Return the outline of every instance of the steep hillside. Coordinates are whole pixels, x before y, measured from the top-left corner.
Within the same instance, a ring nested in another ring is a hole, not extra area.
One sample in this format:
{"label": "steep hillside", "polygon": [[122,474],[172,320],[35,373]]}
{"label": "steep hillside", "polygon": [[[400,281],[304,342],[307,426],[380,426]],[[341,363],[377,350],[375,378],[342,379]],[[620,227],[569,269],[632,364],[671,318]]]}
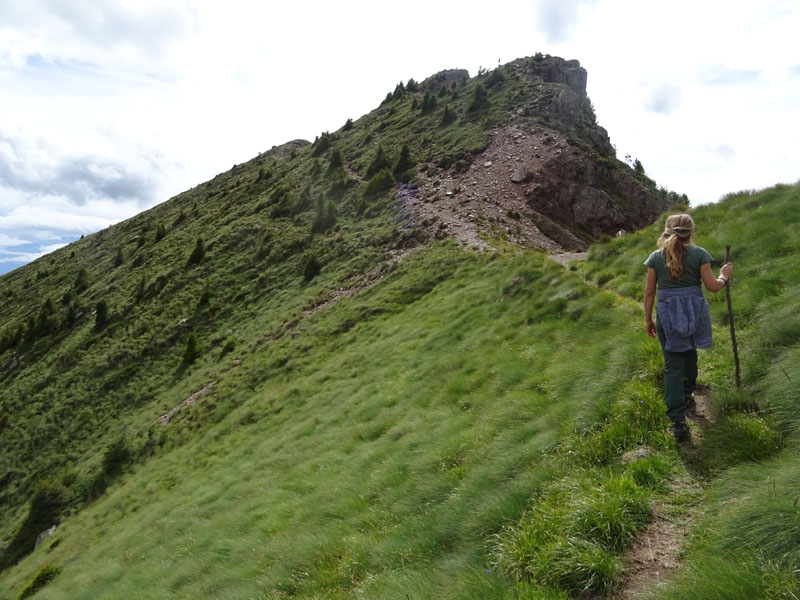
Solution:
{"label": "steep hillside", "polygon": [[[156,429],[164,441],[126,465],[99,498],[60,522],[55,535],[23,562],[0,575],[11,598],[39,573],[55,575],[37,598],[203,597],[326,598],[575,598],[611,590],[626,572],[625,552],[649,523],[678,523],[672,543],[685,549],[686,565],[666,580],[659,566],[648,574],[658,598],[790,598],[798,593],[796,541],[800,527],[795,502],[799,455],[793,381],[800,379],[794,323],[799,186],[783,186],[757,194],[743,193],[694,212],[701,243],[715,254],[730,240],[736,263],[733,290],[744,369],[743,391],[734,389],[723,299],[713,296],[716,344],[701,360],[701,380],[713,389],[714,422],[696,422],[693,445],[677,449],[668,433],[660,394],[658,345],[643,334],[638,300],[625,300],[626,288],[643,278],[642,261],[664,223],[592,248],[586,266],[569,271],[537,252],[478,253],[444,242],[411,254],[375,285],[311,313],[249,354],[229,353],[218,362],[214,380],[200,379],[192,389],[200,393]],[[612,289],[604,290],[583,282],[584,275]],[[642,587],[624,597],[644,597]]]}
{"label": "steep hillside", "polygon": [[[665,453],[648,468],[658,483],[682,470],[661,421],[652,347],[640,345],[635,304],[591,286],[544,257],[544,251],[580,249],[603,234],[643,227],[678,197],[617,160],[585,94],[586,72],[575,62],[537,55],[470,78],[462,71],[444,71],[421,83],[399,84],[375,111],[311,142],[297,140],[273,149],[134,218],[85,238],[2,277],[0,320],[0,565],[3,588],[20,591],[41,567],[52,563],[63,571],[36,597],[389,597],[402,592],[414,597],[506,597],[531,575],[516,573],[499,549],[510,540],[502,526],[518,521],[534,493],[545,493],[556,473],[602,463],[605,476],[582,480],[588,497],[618,480],[633,489],[638,512],[619,543],[596,541],[588,528],[581,539],[612,568],[586,567],[587,578],[546,584],[565,592],[609,589],[619,578],[624,549],[650,518],[648,503],[664,491],[643,485],[617,455],[644,441]],[[615,414],[634,423],[623,441],[604,435],[604,420]],[[39,534],[56,523],[57,534],[29,557]],[[641,399],[630,413],[626,397]]]}

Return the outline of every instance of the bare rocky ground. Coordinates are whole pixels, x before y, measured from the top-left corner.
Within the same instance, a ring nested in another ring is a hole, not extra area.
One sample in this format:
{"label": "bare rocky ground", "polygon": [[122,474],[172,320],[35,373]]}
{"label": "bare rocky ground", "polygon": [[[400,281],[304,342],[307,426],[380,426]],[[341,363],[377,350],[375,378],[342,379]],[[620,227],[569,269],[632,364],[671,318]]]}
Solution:
{"label": "bare rocky ground", "polygon": [[471,247],[487,250],[491,249],[491,239],[503,238],[518,246],[536,248],[551,252],[563,252],[564,246],[542,231],[536,224],[544,221],[554,228],[558,228],[560,237],[569,241],[571,247],[586,247],[584,243],[533,210],[526,201],[522,182],[512,182],[512,176],[523,167],[524,181],[532,181],[544,176],[548,162],[556,159],[564,153],[577,151],[568,144],[562,133],[530,124],[512,124],[490,132],[488,148],[462,173],[438,172],[433,175],[420,174],[420,187],[401,186],[398,192],[403,208],[410,214],[415,223],[425,229],[435,238],[451,237]]}

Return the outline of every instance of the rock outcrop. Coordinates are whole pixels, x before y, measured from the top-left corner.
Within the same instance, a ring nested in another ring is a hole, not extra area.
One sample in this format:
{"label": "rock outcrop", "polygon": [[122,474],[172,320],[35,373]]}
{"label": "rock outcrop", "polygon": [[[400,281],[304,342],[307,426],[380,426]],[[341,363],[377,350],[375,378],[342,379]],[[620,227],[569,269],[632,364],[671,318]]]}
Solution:
{"label": "rock outcrop", "polygon": [[[621,229],[631,231],[650,225],[667,207],[667,203],[646,180],[616,158],[606,130],[597,124],[591,103],[586,93],[587,74],[577,61],[551,57],[535,57],[516,60],[504,67],[505,75],[525,82],[525,89],[507,122],[490,132],[488,144],[465,171],[432,174],[420,173],[419,193],[403,199],[403,204],[434,237],[451,235],[471,245],[486,248],[486,240],[499,234],[519,244],[535,246],[552,251],[585,249],[590,241],[604,235],[613,235]],[[465,71],[443,71],[422,83],[431,85],[458,80]]]}
{"label": "rock outcrop", "polygon": [[424,80],[420,85],[423,89],[427,89],[436,92],[443,87],[450,87],[455,82],[463,82],[469,79],[469,72],[464,69],[450,69],[441,71]]}

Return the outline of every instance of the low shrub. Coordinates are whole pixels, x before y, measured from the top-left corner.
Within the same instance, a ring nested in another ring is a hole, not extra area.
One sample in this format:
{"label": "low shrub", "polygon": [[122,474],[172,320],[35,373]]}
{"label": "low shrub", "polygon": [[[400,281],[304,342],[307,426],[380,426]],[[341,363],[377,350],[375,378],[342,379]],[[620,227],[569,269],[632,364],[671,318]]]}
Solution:
{"label": "low shrub", "polygon": [[20,593],[17,597],[17,600],[23,600],[32,596],[37,593],[37,591],[49,584],[55,577],[61,573],[61,568],[53,565],[46,565],[39,570],[39,571]]}

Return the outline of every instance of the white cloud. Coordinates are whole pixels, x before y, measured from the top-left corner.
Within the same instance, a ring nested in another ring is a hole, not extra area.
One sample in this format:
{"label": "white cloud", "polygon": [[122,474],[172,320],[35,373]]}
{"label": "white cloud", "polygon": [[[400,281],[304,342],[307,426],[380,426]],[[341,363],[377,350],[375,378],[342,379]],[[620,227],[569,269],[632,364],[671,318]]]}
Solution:
{"label": "white cloud", "polygon": [[541,0],[535,3],[537,20],[536,25],[537,30],[544,33],[547,42],[554,43],[566,41],[574,30],[581,17],[580,11],[584,6],[592,7],[598,0]]}
{"label": "white cloud", "polygon": [[664,115],[669,115],[678,107],[681,101],[682,88],[669,84],[662,84],[651,90],[643,106],[649,111]]}
{"label": "white cloud", "polygon": [[[37,251],[27,252],[17,252],[5,250],[0,243],[0,264],[6,264],[10,263],[19,264],[26,264],[44,256],[67,245],[67,243],[59,243],[40,246]],[[0,268],[0,274],[4,273],[6,269]]]}
{"label": "white cloud", "polygon": [[309,139],[374,109],[399,80],[422,79],[442,69],[488,67],[539,51],[579,60],[589,73],[588,90],[601,124],[608,129],[620,157],[628,153],[639,158],[655,181],[700,202],[713,201],[732,189],[759,187],[800,178],[795,160],[800,151],[800,70],[794,45],[800,25],[800,6],[784,0],[645,3],[634,0],[500,0],[491,5],[475,0],[435,3],[409,0],[400,9],[364,0],[257,3],[241,0],[212,0],[65,2],[57,0],[5,0],[0,3],[0,221],[0,237],[32,239],[45,233],[79,234],[107,226],[197,184],[276,145],[298,137]]}

